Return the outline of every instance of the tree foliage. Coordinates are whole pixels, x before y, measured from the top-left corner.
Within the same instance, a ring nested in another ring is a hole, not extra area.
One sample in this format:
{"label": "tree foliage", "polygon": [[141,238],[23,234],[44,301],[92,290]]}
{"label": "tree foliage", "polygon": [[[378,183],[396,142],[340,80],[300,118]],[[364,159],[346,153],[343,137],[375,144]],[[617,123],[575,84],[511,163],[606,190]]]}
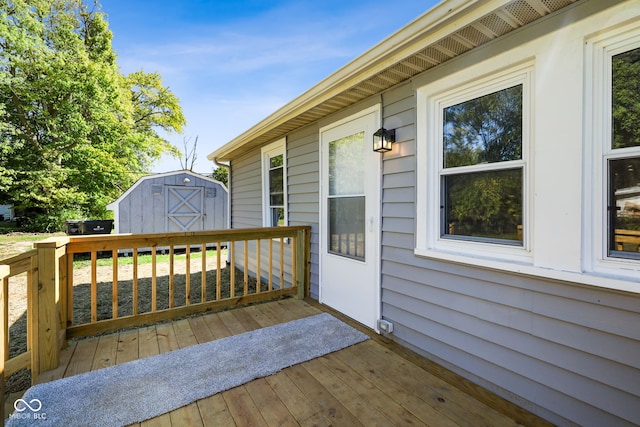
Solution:
{"label": "tree foliage", "polygon": [[613,103],[612,107],[613,125],[613,148],[623,148],[636,146],[640,146],[640,126],[637,125],[640,118],[640,47],[636,49],[614,56],[612,67],[612,81]]}
{"label": "tree foliage", "polygon": [[158,130],[181,132],[185,122],[178,100],[162,83],[159,74],[139,71],[126,76],[119,71],[111,44],[112,34],[97,2],[90,7],[81,0],[0,0],[0,177],[0,198],[15,204],[18,210],[37,212],[43,225],[61,226],[60,219],[70,215],[100,217],[104,215],[106,204],[115,199],[138,178],[165,152],[177,154],[177,149],[159,135]]}
{"label": "tree foliage", "polygon": [[229,172],[228,168],[224,167],[218,167],[214,169],[212,174],[212,178],[222,183],[227,187],[228,187],[228,178]]}

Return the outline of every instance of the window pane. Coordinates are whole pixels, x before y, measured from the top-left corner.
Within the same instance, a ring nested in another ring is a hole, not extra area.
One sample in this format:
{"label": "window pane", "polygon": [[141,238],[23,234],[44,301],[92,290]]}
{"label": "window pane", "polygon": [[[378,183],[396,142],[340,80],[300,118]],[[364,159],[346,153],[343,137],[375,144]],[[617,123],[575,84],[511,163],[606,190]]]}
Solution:
{"label": "window pane", "polygon": [[270,193],[283,193],[283,169],[281,166],[280,168],[269,170],[269,187]]}
{"label": "window pane", "polygon": [[351,258],[364,260],[365,252],[365,196],[351,197],[329,198],[329,226],[328,241],[329,252]]}
{"label": "window pane", "polygon": [[447,168],[485,163],[491,163],[521,159],[522,153],[522,85],[519,85],[458,104],[444,109],[443,130],[444,167]]}
{"label": "window pane", "polygon": [[283,166],[283,155],[276,155],[278,156],[271,157],[270,160],[270,168],[280,167]]}
{"label": "window pane", "polygon": [[363,159],[365,154],[364,131],[336,140],[329,143],[329,195],[353,195],[362,194],[364,190],[364,163]]}
{"label": "window pane", "polygon": [[613,122],[612,149],[640,146],[640,112],[640,47],[633,50],[614,56],[612,62],[612,115]]}
{"label": "window pane", "polygon": [[276,226],[284,226],[284,208],[272,208],[270,209],[271,217],[271,226],[275,227]]}
{"label": "window pane", "polygon": [[609,224],[609,251],[615,251],[639,254],[640,244],[640,157],[624,159],[613,160],[609,161],[609,184],[610,188],[609,205],[610,220]]}
{"label": "window pane", "polygon": [[523,243],[522,228],[523,208],[522,204],[523,174],[522,169],[511,169],[509,170],[493,171],[443,176],[443,194],[445,202],[443,209],[443,225],[442,236],[460,236],[491,240],[496,239],[511,241],[515,243]]}
{"label": "window pane", "polygon": [[270,205],[273,206],[283,206],[284,204],[284,194],[282,193],[274,193],[270,194]]}

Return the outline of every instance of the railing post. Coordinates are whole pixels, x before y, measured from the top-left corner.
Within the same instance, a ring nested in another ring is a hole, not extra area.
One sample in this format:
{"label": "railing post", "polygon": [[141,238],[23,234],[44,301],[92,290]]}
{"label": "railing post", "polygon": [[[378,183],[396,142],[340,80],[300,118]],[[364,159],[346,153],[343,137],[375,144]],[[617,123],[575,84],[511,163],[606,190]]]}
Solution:
{"label": "railing post", "polygon": [[38,308],[36,325],[38,330],[37,347],[32,350],[38,352],[39,366],[39,371],[43,372],[57,367],[59,363],[59,337],[60,323],[59,316],[61,287],[60,268],[60,259],[64,254],[65,239],[50,238],[35,244],[38,254],[38,283],[37,304]]}

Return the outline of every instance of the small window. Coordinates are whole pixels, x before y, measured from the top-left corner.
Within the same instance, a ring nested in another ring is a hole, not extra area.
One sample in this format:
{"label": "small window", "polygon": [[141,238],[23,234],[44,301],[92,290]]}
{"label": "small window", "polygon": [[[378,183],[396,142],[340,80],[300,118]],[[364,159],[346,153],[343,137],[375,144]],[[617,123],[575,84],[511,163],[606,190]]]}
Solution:
{"label": "small window", "polygon": [[488,242],[522,245],[524,165],[522,155],[522,108],[523,86],[520,84],[443,108],[442,153],[443,164],[440,174],[441,190],[441,237],[474,240]]}
{"label": "small window", "polygon": [[281,140],[262,149],[263,191],[263,226],[270,227],[283,226],[287,225],[286,202],[286,170],[285,147],[285,140]]}
{"label": "small window", "polygon": [[611,121],[612,125],[610,150],[605,156],[608,172],[608,201],[607,205],[608,215],[608,254],[612,257],[640,259],[640,125],[640,55],[640,47],[611,56]]}

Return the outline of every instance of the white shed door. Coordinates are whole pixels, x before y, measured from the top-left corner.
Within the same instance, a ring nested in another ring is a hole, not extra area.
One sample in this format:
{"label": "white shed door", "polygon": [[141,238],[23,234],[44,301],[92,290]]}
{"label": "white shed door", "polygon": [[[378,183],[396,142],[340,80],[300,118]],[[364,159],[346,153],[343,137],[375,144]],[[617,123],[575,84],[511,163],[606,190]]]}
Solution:
{"label": "white shed door", "polygon": [[204,187],[167,186],[165,199],[167,216],[166,225],[167,232],[199,231],[204,229]]}

